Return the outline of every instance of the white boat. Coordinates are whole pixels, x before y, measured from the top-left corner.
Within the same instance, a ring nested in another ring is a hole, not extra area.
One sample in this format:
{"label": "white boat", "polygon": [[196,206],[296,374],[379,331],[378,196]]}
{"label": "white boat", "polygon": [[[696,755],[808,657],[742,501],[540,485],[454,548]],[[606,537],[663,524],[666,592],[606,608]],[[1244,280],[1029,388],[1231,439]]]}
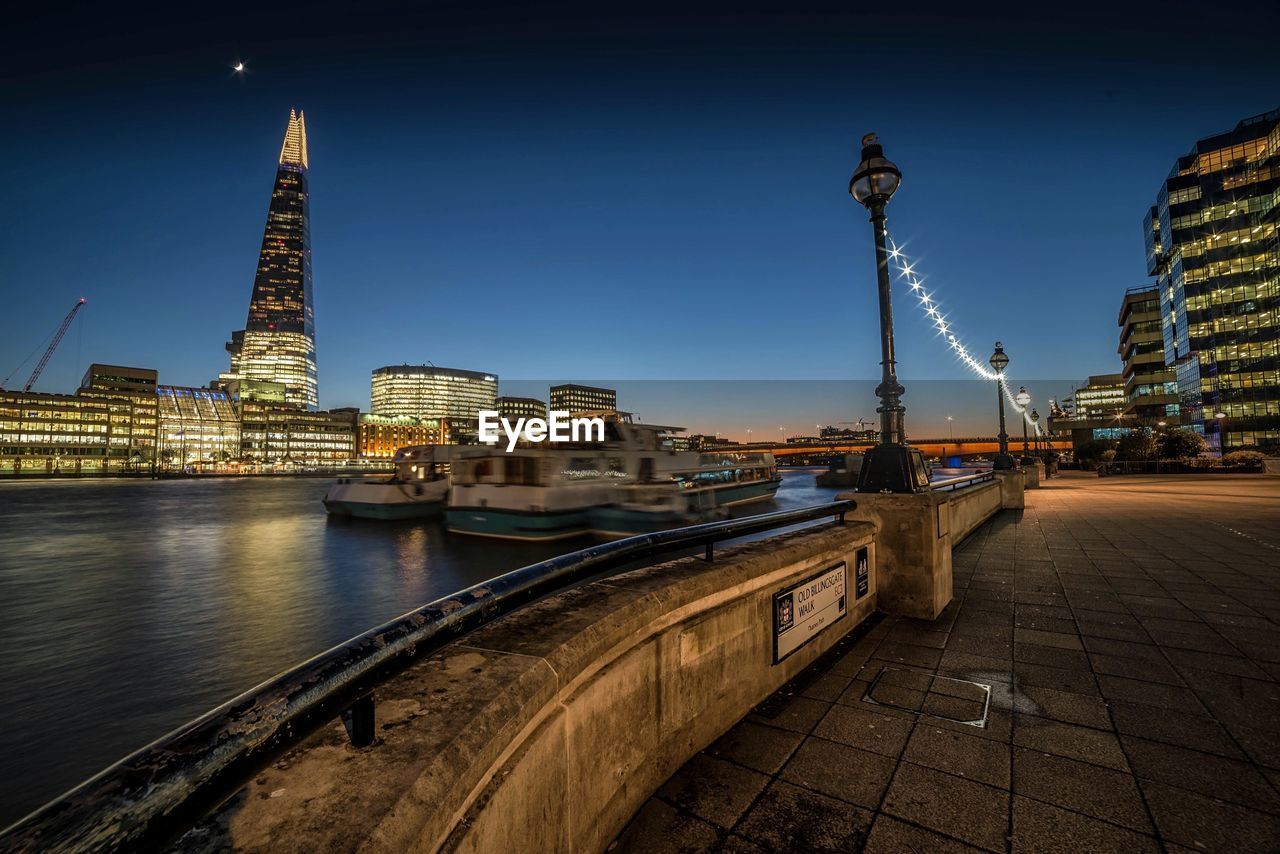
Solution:
{"label": "white boat", "polygon": [[389,520],[429,517],[441,514],[448,498],[449,482],[442,450],[430,445],[401,447],[394,456],[395,473],[390,478],[342,478],[329,488],[322,500],[330,515]]}
{"label": "white boat", "polygon": [[605,414],[605,441],[596,443],[543,443],[510,450],[492,446],[458,449],[451,461],[451,483],[445,516],[449,530],[461,533],[516,540],[554,540],[586,535],[623,536],[691,523],[723,514],[725,507],[773,498],[781,482],[772,453],[674,451],[670,446],[669,435],[682,429],[632,423],[624,413]]}

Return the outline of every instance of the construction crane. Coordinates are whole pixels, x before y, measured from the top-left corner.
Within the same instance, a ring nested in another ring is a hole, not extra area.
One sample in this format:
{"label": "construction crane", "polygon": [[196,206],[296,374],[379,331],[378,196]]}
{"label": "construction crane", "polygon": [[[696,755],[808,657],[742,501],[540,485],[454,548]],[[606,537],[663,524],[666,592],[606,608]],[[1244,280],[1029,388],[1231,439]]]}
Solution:
{"label": "construction crane", "polygon": [[27,381],[23,389],[24,393],[30,391],[51,358],[78,312],[87,300],[82,296],[64,318],[53,337],[52,341]]}

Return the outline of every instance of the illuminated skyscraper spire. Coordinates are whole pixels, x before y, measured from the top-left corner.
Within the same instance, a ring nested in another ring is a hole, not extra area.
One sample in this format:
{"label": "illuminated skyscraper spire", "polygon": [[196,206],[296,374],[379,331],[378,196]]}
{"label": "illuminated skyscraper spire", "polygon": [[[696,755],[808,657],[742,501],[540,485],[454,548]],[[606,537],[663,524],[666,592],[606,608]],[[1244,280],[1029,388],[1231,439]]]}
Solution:
{"label": "illuminated skyscraper spire", "polygon": [[304,113],[292,110],[281,150],[279,161],[281,165],[289,164],[301,166],[305,169],[308,165],[305,121]]}
{"label": "illuminated skyscraper spire", "polygon": [[221,376],[221,380],[263,381],[284,384],[285,401],[318,409],[318,387],[311,285],[312,280],[309,223],[308,165],[305,122],[302,112],[291,110],[282,146],[264,234],[245,329],[233,333],[227,349],[231,356],[230,370]]}

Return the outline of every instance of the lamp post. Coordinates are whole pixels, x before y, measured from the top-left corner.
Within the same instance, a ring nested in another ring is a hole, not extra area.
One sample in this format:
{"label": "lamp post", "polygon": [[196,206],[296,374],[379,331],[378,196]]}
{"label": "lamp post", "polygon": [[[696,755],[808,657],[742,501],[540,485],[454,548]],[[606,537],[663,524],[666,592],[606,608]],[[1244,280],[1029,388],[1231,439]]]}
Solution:
{"label": "lamp post", "polygon": [[[1035,452],[1039,455],[1041,448],[1041,437],[1038,428],[1033,439]],[[1030,413],[1030,418],[1033,424],[1038,426],[1038,422],[1040,418],[1037,411],[1033,408]]]}
{"label": "lamp post", "polygon": [[1008,453],[1008,437],[1006,431],[1004,401],[1004,384],[1003,373],[1009,362],[1009,357],[1004,353],[1001,342],[996,342],[994,352],[989,361],[996,374],[996,378],[999,418],[999,432],[998,437],[999,451],[993,462],[993,469],[998,470],[1012,469],[1016,467],[1016,463]]}
{"label": "lamp post", "polygon": [[920,451],[905,445],[903,388],[897,380],[886,225],[885,207],[899,186],[901,173],[897,166],[886,158],[875,134],[867,134],[862,141],[861,159],[850,180],[849,191],[852,197],[869,211],[874,236],[879,308],[882,378],[875,392],[880,400],[880,432],[878,444],[866,452],[859,475],[857,492],[873,492],[911,493],[927,490],[928,474]]}
{"label": "lamp post", "polygon": [[1031,396],[1024,387],[1020,387],[1019,391],[1015,397],[1015,401],[1022,411],[1023,416],[1022,420],[1022,424],[1024,436],[1023,447],[1023,454],[1024,460],[1029,457],[1029,442],[1027,422],[1026,409],[1031,400]]}

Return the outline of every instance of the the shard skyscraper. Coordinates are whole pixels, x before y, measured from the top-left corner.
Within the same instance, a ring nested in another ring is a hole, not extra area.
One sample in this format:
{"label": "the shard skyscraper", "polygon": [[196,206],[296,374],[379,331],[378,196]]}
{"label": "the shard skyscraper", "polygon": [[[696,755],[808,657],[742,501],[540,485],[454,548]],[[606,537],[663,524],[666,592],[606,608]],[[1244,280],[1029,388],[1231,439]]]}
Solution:
{"label": "the shard skyscraper", "polygon": [[266,381],[284,384],[285,401],[318,410],[318,391],[309,228],[308,159],[304,114],[291,110],[267,217],[245,329],[233,333],[227,349],[231,356],[230,372],[221,376],[223,380]]}

